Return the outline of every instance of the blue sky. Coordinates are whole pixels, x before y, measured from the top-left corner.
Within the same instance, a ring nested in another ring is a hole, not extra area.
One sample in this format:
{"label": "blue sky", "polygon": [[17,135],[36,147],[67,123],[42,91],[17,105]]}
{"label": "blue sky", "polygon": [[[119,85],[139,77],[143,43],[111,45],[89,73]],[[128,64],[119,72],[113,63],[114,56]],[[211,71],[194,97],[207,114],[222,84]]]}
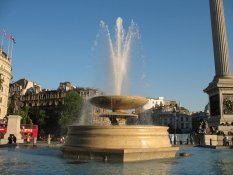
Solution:
{"label": "blue sky", "polygon": [[[39,0],[24,0],[20,1],[16,0],[0,0],[0,30],[5,29],[8,34],[12,33],[17,43],[14,45],[13,54],[13,80],[15,81],[21,78],[25,78],[41,84],[42,88],[56,89],[60,82],[68,81],[77,86],[103,88],[98,82],[97,70],[95,66],[99,55],[92,51],[96,36],[100,29],[99,23],[102,20],[109,25],[112,35],[117,17],[122,17],[124,28],[128,27],[132,20],[138,25],[141,37],[137,45],[137,49],[132,51],[134,56],[132,65],[136,70],[132,69],[132,85],[130,88],[130,95],[140,95],[148,97],[157,97],[162,96],[167,99],[176,100],[191,111],[197,111],[204,110],[204,106],[208,103],[208,96],[203,91],[213,79],[214,73],[214,64],[210,18],[208,0],[105,0]],[[224,4],[229,48],[231,60],[231,68],[233,64],[233,0],[224,0]],[[7,40],[3,46],[7,49]],[[136,59],[143,60],[143,65]],[[144,80],[139,80],[143,73]]]}

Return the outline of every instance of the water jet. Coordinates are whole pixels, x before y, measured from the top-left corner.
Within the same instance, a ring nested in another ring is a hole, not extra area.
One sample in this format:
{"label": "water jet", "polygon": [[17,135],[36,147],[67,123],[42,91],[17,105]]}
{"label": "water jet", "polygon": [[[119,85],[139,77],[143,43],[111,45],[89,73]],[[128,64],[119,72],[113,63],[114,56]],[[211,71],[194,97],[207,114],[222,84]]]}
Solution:
{"label": "water jet", "polygon": [[162,158],[169,158],[174,157],[179,148],[171,146],[168,134],[168,127],[160,126],[126,125],[127,118],[138,117],[137,114],[128,113],[127,111],[131,109],[135,109],[142,106],[147,103],[147,99],[145,97],[137,96],[122,96],[123,85],[126,80],[127,65],[129,64],[129,55],[131,43],[135,33],[132,26],[124,39],[123,24],[123,20],[119,17],[116,22],[116,44],[114,45],[111,39],[106,25],[102,24],[107,32],[107,37],[109,42],[111,63],[113,74],[112,80],[113,86],[113,95],[97,96],[90,99],[91,105],[111,111],[99,115],[99,117],[108,117],[111,123],[111,126],[97,126],[93,125],[89,126],[83,126],[73,125],[68,127],[68,131],[66,141],[62,148],[65,157],[74,158],[79,158],[79,160],[100,160],[106,162],[124,162],[141,161]]}

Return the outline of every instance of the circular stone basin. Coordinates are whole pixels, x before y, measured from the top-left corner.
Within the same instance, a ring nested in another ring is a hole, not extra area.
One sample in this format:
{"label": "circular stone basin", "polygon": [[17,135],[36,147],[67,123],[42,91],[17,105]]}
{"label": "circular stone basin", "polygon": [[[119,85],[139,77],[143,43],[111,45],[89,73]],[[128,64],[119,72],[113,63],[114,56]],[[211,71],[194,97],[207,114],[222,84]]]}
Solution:
{"label": "circular stone basin", "polygon": [[109,162],[125,162],[140,161],[156,159],[163,158],[170,158],[175,157],[176,153],[179,148],[171,146],[167,130],[169,127],[157,126],[127,126],[123,125],[119,126],[77,126],[73,125],[68,127],[68,132],[65,144],[61,148],[66,158],[72,158],[80,160],[101,160]]}
{"label": "circular stone basin", "polygon": [[91,98],[90,101],[92,104],[100,108],[109,109],[113,110],[114,111],[121,110],[134,109],[138,107],[142,106],[147,103],[148,100],[144,97],[138,96],[120,96],[114,95],[116,96],[99,96]]}
{"label": "circular stone basin", "polygon": [[71,146],[76,147],[74,146],[85,148],[113,149],[128,148],[152,148],[171,147],[170,142],[167,131],[168,127],[160,126],[145,126],[141,125],[135,126],[79,126],[73,125],[68,127],[68,132],[65,144],[65,146]]}

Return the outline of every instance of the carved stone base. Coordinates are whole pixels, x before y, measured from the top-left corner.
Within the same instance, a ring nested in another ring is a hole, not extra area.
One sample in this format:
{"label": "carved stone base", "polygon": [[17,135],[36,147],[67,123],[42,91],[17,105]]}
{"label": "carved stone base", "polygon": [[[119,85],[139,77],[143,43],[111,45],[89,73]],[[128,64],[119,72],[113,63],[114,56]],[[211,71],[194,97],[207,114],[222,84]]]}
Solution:
{"label": "carved stone base", "polygon": [[220,77],[215,77],[214,79],[204,91],[205,92],[209,95],[210,107],[210,114],[211,118],[209,122],[209,126],[213,126],[217,129],[218,126],[223,123],[225,124],[227,123],[231,124],[233,121],[233,79],[230,75],[230,77],[224,77],[218,78]]}

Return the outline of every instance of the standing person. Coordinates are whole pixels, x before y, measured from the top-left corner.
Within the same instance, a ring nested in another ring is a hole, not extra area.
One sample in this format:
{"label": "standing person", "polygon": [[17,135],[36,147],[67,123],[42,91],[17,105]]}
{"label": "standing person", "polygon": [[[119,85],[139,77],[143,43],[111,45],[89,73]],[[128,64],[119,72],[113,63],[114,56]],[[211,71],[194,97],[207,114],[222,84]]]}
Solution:
{"label": "standing person", "polygon": [[174,142],[174,134],[169,134],[170,141],[170,145],[171,143],[173,146]]}
{"label": "standing person", "polygon": [[223,146],[227,146],[227,139],[226,135],[224,135],[223,142]]}
{"label": "standing person", "polygon": [[12,144],[12,135],[10,134],[8,138],[8,144]]}
{"label": "standing person", "polygon": [[227,135],[226,138],[226,146],[229,146],[229,139]]}
{"label": "standing person", "polygon": [[13,143],[16,143],[16,139],[17,140],[15,135],[13,133],[12,139],[13,137],[12,141],[13,139]]}
{"label": "standing person", "polygon": [[27,138],[27,143],[30,143],[30,134],[27,134],[26,140]]}
{"label": "standing person", "polygon": [[52,135],[48,134],[48,141],[47,139],[49,145],[51,142],[51,136]]}

